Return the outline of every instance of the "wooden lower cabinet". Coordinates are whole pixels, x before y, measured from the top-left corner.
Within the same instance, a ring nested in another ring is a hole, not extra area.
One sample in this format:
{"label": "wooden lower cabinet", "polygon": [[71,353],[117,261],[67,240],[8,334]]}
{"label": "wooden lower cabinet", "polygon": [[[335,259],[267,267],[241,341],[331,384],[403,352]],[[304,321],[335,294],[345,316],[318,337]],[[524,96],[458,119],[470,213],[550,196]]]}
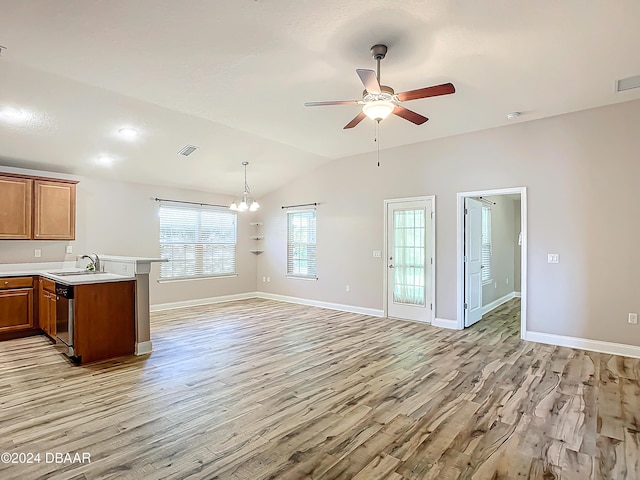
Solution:
{"label": "wooden lower cabinet", "polygon": [[38,282],[39,284],[39,289],[38,293],[39,297],[38,306],[38,327],[47,334],[50,338],[55,339],[56,333],[56,305],[55,282],[41,277]]}
{"label": "wooden lower cabinet", "polygon": [[81,364],[91,363],[134,354],[135,347],[135,280],[118,282],[78,285],[74,286],[75,306],[74,329],[74,351]]}
{"label": "wooden lower cabinet", "polygon": [[0,333],[6,333],[29,329],[33,328],[33,288],[10,288],[10,289],[0,289]]}

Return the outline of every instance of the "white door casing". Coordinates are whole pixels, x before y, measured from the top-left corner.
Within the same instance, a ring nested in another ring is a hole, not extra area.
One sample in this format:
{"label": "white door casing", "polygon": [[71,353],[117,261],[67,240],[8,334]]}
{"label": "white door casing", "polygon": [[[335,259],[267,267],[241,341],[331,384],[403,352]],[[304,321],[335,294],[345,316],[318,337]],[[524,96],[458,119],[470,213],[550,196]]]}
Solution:
{"label": "white door casing", "polygon": [[465,257],[464,261],[465,271],[465,291],[464,300],[465,304],[464,313],[465,327],[472,325],[481,319],[482,313],[482,203],[471,198],[465,198]]}
{"label": "white door casing", "polygon": [[410,199],[385,201],[386,207],[386,298],[387,316],[402,319],[426,322],[431,322],[433,317],[434,268],[433,264],[434,258],[433,198],[424,197],[419,199]]}

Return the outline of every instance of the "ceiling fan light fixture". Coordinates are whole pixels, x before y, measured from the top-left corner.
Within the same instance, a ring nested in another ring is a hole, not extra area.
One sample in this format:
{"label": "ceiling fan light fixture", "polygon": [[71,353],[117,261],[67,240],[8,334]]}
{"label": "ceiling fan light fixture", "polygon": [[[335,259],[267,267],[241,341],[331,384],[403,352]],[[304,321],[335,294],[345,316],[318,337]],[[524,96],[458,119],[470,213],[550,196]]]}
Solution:
{"label": "ceiling fan light fixture", "polygon": [[372,102],[366,103],[363,107],[362,111],[366,116],[375,121],[381,121],[390,115],[393,110],[394,110],[395,106],[392,102],[383,100],[377,100]]}

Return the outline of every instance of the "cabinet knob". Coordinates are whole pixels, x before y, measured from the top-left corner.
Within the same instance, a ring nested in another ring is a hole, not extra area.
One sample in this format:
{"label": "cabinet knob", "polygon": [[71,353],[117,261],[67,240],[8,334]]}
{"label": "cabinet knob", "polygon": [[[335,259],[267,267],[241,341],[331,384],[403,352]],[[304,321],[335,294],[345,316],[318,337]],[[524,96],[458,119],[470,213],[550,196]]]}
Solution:
{"label": "cabinet knob", "polygon": [[9,283],[10,282],[6,281],[5,280],[4,285],[8,285]]}

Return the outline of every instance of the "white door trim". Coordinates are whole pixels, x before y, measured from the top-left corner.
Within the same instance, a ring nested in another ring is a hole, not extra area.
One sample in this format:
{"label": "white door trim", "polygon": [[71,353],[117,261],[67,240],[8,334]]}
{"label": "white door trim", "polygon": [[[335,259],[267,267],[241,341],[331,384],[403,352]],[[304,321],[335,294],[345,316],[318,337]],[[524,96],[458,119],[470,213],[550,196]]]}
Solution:
{"label": "white door trim", "polygon": [[388,199],[384,199],[383,246],[383,250],[382,254],[383,260],[383,307],[384,317],[388,317],[388,274],[387,261],[388,257],[387,226],[388,217],[387,213],[389,204],[417,201],[425,201],[430,200],[433,214],[431,238],[431,250],[430,255],[433,260],[432,271],[431,294],[433,308],[430,310],[429,321],[432,325],[435,319],[436,305],[436,265],[437,263],[435,254],[436,250],[436,199],[435,194],[430,196],[408,197],[404,198]]}
{"label": "white door trim", "polygon": [[499,195],[517,194],[521,194],[521,230],[522,234],[521,259],[521,338],[526,340],[527,328],[526,322],[528,293],[527,284],[527,241],[528,237],[527,232],[527,187],[514,187],[509,188],[464,192],[457,193],[457,306],[457,329],[461,330],[464,329],[464,313],[463,309],[464,297],[464,264],[463,260],[464,252],[464,199],[467,197],[473,197]]}

